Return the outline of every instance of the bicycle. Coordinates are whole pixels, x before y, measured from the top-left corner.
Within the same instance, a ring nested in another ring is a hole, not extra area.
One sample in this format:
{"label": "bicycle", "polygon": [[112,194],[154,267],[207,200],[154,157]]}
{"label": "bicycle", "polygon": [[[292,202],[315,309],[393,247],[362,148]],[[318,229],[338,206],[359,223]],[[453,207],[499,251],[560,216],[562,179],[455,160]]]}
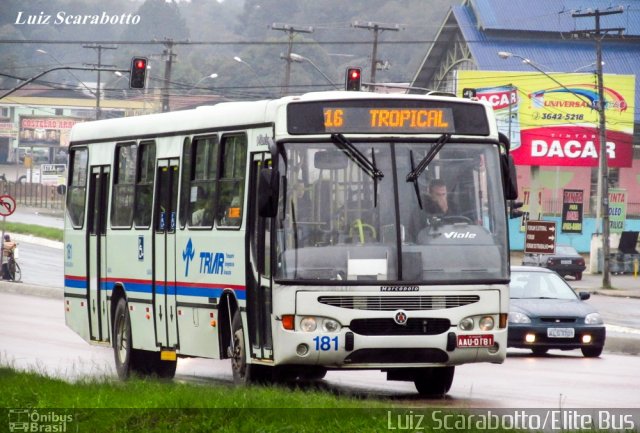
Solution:
{"label": "bicycle", "polygon": [[17,282],[21,281],[21,270],[19,265],[16,260],[14,250],[11,250],[7,258],[7,269],[10,282],[11,281]]}

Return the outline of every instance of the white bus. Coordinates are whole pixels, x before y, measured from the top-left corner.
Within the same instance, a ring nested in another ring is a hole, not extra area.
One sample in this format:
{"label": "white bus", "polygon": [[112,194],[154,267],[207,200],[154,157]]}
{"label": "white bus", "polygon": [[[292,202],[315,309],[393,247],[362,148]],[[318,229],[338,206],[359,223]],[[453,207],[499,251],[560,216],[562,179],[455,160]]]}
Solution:
{"label": "white bus", "polygon": [[[474,362],[503,363],[507,346],[509,255],[506,200],[515,198],[515,177],[504,137],[499,136],[491,107],[481,102],[444,96],[397,95],[336,91],[252,102],[230,102],[191,110],[75,124],[71,134],[65,232],[65,323],[91,344],[113,345],[117,372],[123,380],[131,374],[173,377],[178,357],[230,358],[235,383],[323,377],[327,370],[374,369],[385,371],[389,380],[413,381],[421,395],[445,394],[450,388],[456,365]],[[427,213],[427,184],[443,181],[448,189],[449,213],[440,215]]]}

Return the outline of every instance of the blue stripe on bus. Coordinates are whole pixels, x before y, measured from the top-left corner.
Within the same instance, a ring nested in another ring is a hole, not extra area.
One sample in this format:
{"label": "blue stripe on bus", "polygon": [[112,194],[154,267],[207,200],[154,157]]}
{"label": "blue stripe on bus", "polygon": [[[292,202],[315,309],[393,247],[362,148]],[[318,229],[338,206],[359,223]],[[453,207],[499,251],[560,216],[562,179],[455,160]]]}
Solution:
{"label": "blue stripe on bus", "polygon": [[[225,287],[201,287],[195,286],[192,282],[187,285],[167,286],[166,295],[175,295],[214,298],[220,297],[225,289]],[[127,292],[148,293],[153,293],[153,285],[149,282],[138,281],[124,281]],[[70,288],[83,289],[87,289],[86,279],[80,279],[77,277],[65,278],[65,287]],[[111,277],[109,280],[101,282],[100,287],[102,291],[112,291],[116,282]],[[234,288],[237,299],[246,300],[246,291],[242,289]],[[158,286],[156,294],[164,294],[163,286]]]}

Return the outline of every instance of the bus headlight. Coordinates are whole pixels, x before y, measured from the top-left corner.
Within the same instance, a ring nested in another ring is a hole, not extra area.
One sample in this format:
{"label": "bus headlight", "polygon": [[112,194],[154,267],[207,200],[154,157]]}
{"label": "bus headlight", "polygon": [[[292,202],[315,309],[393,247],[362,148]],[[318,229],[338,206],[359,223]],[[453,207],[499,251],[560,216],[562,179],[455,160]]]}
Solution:
{"label": "bus headlight", "polygon": [[323,323],[323,330],[326,332],[330,333],[334,333],[339,331],[341,327],[339,323],[335,320],[331,319],[325,319]]}
{"label": "bus headlight", "polygon": [[312,332],[316,330],[317,328],[317,323],[316,318],[312,317],[303,317],[300,323],[301,330],[304,332]]}
{"label": "bus headlight", "polygon": [[469,331],[473,329],[474,327],[474,321],[472,318],[468,317],[460,321],[459,325],[460,329],[464,330],[465,331]]}
{"label": "bus headlight", "polygon": [[479,326],[480,330],[484,331],[488,331],[493,329],[495,324],[494,320],[492,316],[484,316],[480,319],[479,324]]}

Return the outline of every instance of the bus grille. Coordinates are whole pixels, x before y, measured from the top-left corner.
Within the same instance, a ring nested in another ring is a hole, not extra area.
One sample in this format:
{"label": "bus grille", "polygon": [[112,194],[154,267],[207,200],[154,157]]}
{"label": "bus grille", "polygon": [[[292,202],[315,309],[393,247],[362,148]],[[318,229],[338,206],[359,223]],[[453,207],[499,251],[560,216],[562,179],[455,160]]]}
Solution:
{"label": "bus grille", "polygon": [[356,319],[352,320],[349,327],[355,333],[360,335],[375,336],[404,336],[411,335],[415,336],[424,335],[437,335],[445,332],[449,330],[451,325],[449,319],[435,318],[410,318],[405,325],[398,325],[393,319],[379,318],[375,319]]}
{"label": "bus grille", "polygon": [[464,306],[475,303],[479,301],[479,296],[475,295],[460,295],[434,296],[431,295],[427,296],[319,296],[318,302],[335,307],[362,310],[384,311],[407,310],[405,311],[420,310],[435,310],[453,308]]}

